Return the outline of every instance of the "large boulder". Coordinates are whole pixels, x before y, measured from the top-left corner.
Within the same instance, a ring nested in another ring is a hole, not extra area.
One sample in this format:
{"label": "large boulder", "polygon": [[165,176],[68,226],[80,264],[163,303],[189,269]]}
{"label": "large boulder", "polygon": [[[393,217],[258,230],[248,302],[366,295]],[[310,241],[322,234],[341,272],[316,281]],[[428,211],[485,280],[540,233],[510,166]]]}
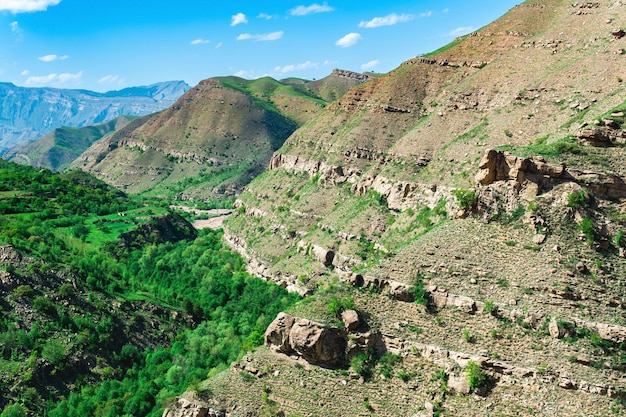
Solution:
{"label": "large boulder", "polygon": [[347,345],[347,338],[343,330],[336,328],[327,327],[323,324],[305,319],[297,319],[291,329],[289,337],[291,348],[306,360],[312,363],[334,365],[342,361],[344,358]]}
{"label": "large boulder", "polygon": [[281,311],[276,318],[268,327],[265,333],[265,344],[273,351],[280,353],[288,354],[292,352],[292,349],[289,342],[289,335],[292,327],[295,321],[294,317]]}
{"label": "large boulder", "polygon": [[296,354],[311,363],[329,366],[335,366],[344,361],[347,347],[347,335],[344,329],[329,327],[321,323],[302,318],[298,318],[281,312],[265,331],[265,343],[272,351],[287,354]]}

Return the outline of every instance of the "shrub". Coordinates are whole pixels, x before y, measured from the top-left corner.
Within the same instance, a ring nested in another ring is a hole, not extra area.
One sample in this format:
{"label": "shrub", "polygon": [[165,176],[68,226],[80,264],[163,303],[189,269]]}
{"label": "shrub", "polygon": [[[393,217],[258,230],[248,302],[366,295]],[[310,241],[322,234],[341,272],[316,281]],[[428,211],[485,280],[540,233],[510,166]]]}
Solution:
{"label": "shrub", "polygon": [[423,274],[417,274],[414,278],[409,289],[409,293],[413,294],[414,298],[416,304],[421,305],[427,306],[429,302],[429,294],[424,285],[423,278]]}
{"label": "shrub", "polygon": [[459,205],[462,209],[467,210],[473,208],[477,201],[476,193],[472,190],[457,189],[453,191],[455,197]]}
{"label": "shrub", "polygon": [[480,366],[476,363],[472,361],[469,361],[466,368],[465,367],[466,378],[469,384],[471,390],[474,391],[479,388],[485,385],[487,381],[487,376]]}
{"label": "shrub", "polygon": [[596,239],[596,234],[593,221],[589,217],[585,217],[578,226],[580,230],[584,235],[588,244],[592,244]]}
{"label": "shrub", "polygon": [[34,292],[33,288],[29,285],[19,285],[14,291],[15,296],[22,298],[26,298],[31,297],[34,293]]}
{"label": "shrub", "polygon": [[583,189],[578,191],[579,192],[575,192],[568,194],[567,199],[567,206],[570,207],[576,208],[581,207],[583,207],[587,205],[587,197]]}
{"label": "shrub", "polygon": [[344,310],[348,310],[356,308],[354,302],[351,297],[340,299],[336,297],[332,297],[329,301],[327,305],[327,312],[333,316],[337,316]]}
{"label": "shrub", "polygon": [[462,336],[463,340],[467,343],[473,343],[474,340],[473,337],[468,329],[463,329],[462,332]]}
{"label": "shrub", "polygon": [[51,301],[45,297],[39,296],[33,300],[32,307],[36,310],[50,316],[57,316],[57,306]]}

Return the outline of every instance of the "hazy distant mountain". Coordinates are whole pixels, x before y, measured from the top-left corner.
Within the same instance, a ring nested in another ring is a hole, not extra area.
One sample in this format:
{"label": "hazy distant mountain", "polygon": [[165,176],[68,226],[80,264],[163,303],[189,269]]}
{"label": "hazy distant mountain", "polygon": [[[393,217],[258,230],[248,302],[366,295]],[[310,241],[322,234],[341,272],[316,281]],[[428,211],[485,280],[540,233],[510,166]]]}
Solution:
{"label": "hazy distant mountain", "polygon": [[184,81],[169,81],[146,86],[134,87],[102,93],[85,90],[78,90],[47,88],[29,88],[16,86],[11,83],[0,83],[0,154],[23,142],[41,137],[60,126],[79,127],[108,121],[122,115],[130,115],[139,116],[156,112],[168,107],[190,88]]}
{"label": "hazy distant mountain", "polygon": [[105,136],[126,126],[139,117],[135,116],[120,116],[112,120],[98,124],[81,127],[60,127],[46,135],[36,140],[23,143],[9,150],[3,155],[4,159],[31,166],[48,168],[54,171],[61,171],[68,167],[70,163],[95,142]]}

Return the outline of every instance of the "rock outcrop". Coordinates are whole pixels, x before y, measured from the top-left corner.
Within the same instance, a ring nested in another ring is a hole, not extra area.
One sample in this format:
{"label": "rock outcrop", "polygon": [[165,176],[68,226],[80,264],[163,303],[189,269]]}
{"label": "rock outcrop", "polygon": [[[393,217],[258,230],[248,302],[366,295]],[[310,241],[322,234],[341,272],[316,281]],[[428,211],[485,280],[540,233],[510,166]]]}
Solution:
{"label": "rock outcrop", "polygon": [[265,333],[265,344],[274,352],[302,358],[308,362],[322,366],[335,367],[344,365],[349,358],[372,349],[380,353],[386,350],[379,332],[371,330],[368,326],[359,316],[358,312],[351,310],[344,310],[341,315],[344,324],[344,328],[331,327],[326,324],[292,316],[283,312],[279,313],[274,321],[270,324]]}
{"label": "rock outcrop", "polygon": [[530,200],[560,184],[567,183],[574,183],[589,188],[596,197],[609,199],[626,197],[626,179],[617,175],[600,173],[569,169],[563,164],[556,164],[548,163],[542,157],[524,158],[515,156],[507,152],[492,150],[486,151],[479,165],[479,171],[475,177],[476,181],[483,186],[488,186],[497,182],[506,182],[510,188],[517,191],[522,198]]}
{"label": "rock outcrop", "polygon": [[295,354],[309,362],[321,365],[334,366],[340,364],[345,358],[345,353],[347,345],[347,336],[342,329],[329,327],[321,323],[302,318],[297,318],[281,312],[268,328],[265,334],[265,344],[273,351],[290,355]]}

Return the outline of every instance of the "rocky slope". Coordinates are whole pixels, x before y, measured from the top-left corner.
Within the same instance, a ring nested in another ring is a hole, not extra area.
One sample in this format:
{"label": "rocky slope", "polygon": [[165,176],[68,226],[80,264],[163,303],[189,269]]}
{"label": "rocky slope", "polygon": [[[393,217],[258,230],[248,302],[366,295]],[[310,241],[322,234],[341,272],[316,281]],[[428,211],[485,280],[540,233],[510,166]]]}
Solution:
{"label": "rocky slope", "polygon": [[[464,415],[622,415],[626,385],[624,374],[625,301],[624,297],[626,205],[625,194],[623,55],[626,47],[626,3],[614,0],[580,4],[558,0],[534,0],[519,5],[495,22],[427,56],[412,58],[390,73],[355,87],[295,132],[272,157],[269,170],[256,178],[239,198],[237,215],[226,222],[228,243],[247,257],[250,271],[311,297],[288,314],[343,332],[344,324],[328,312],[355,309],[380,336],[380,346],[350,353],[350,345],[361,337],[345,332],[344,362],[321,362],[309,352],[325,352],[326,347],[298,349],[289,338],[266,332],[267,350],[255,352],[186,401],[204,405],[216,415],[454,415],[462,411]],[[315,325],[309,324],[309,342],[319,340]],[[289,328],[283,315],[274,326]]]}
{"label": "rocky slope", "polygon": [[76,160],[73,166],[88,171],[110,183],[133,193],[146,193],[188,199],[210,199],[229,197],[238,194],[246,184],[266,167],[271,156],[290,134],[325,107],[328,99],[338,96],[369,77],[342,71],[337,71],[322,80],[311,82],[295,79],[277,81],[267,77],[250,81],[235,77],[219,77],[205,80],[188,92],[167,110],[137,123],[95,145]]}
{"label": "rocky slope", "polygon": [[84,90],[74,90],[47,88],[31,88],[19,87],[9,83],[0,83],[0,154],[23,142],[39,138],[61,126],[78,127],[107,121],[122,115],[131,115],[140,116],[156,112],[169,106],[188,90],[189,86],[181,81],[173,81],[159,83],[143,87],[132,87],[117,91],[101,93]]}
{"label": "rocky slope", "polygon": [[60,127],[48,134],[37,140],[23,143],[7,151],[4,155],[4,159],[37,167],[44,167],[56,171],[61,171],[67,168],[73,161],[96,141],[109,134],[128,125],[135,118],[128,116],[120,116],[110,121],[78,128]]}

